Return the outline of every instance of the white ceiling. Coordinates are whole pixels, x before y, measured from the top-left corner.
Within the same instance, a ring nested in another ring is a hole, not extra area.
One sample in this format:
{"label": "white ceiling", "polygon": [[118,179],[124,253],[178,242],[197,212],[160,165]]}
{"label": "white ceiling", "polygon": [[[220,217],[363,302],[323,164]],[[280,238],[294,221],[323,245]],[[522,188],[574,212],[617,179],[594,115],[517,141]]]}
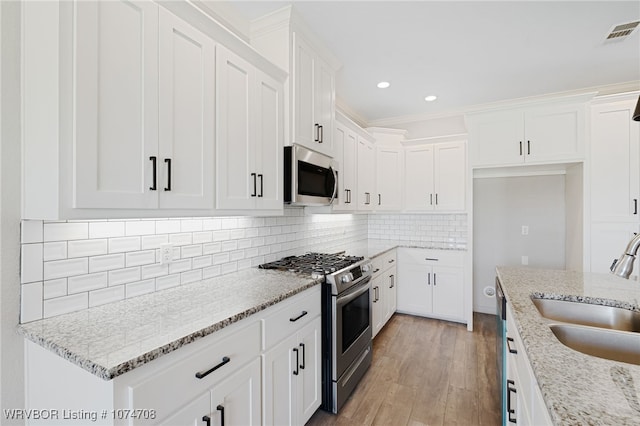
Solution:
{"label": "white ceiling", "polygon": [[[360,121],[378,125],[398,117],[443,115],[463,111],[468,107],[514,99],[632,82],[631,88],[640,87],[640,28],[623,41],[605,42],[606,36],[615,25],[640,20],[640,0],[626,1],[308,1],[235,1],[230,3],[242,17],[250,20],[293,3],[294,7],[310,27],[343,64],[336,77],[336,95]],[[391,87],[383,90],[375,88],[380,79],[391,82]],[[430,94],[438,95],[438,101],[427,103],[423,98]]]}

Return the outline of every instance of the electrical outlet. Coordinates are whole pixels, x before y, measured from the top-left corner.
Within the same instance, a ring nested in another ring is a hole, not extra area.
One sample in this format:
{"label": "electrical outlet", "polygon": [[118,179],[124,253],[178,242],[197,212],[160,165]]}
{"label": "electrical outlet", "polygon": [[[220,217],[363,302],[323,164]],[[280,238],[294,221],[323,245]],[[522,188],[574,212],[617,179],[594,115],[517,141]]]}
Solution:
{"label": "electrical outlet", "polygon": [[523,225],[522,228],[522,235],[528,235],[529,233],[529,227],[527,225]]}
{"label": "electrical outlet", "polygon": [[522,265],[528,265],[528,256],[523,256],[522,255],[521,260]]}
{"label": "electrical outlet", "polygon": [[162,244],[160,247],[160,263],[163,264],[168,264],[172,262],[173,260],[173,244]]}

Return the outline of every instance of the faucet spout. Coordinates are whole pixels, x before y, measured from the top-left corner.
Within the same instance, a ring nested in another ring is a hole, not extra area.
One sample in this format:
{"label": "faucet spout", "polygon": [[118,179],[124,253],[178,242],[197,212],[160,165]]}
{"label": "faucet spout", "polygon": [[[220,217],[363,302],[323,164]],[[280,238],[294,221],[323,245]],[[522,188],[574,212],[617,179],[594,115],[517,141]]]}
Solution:
{"label": "faucet spout", "polygon": [[640,234],[636,234],[634,238],[629,242],[624,252],[619,259],[618,259],[612,264],[610,269],[613,274],[627,279],[629,278],[633,270],[633,264],[636,257],[637,253],[640,248]]}

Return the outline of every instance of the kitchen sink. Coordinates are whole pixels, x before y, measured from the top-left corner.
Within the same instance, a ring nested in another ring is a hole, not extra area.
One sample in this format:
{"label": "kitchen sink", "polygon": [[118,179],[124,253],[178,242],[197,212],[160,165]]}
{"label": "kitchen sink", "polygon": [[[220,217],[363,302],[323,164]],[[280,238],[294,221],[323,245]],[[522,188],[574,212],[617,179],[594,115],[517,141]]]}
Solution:
{"label": "kitchen sink", "polygon": [[640,312],[633,311],[621,308],[577,302],[550,299],[532,298],[534,304],[542,316],[548,319],[569,323],[631,332],[640,332]]}
{"label": "kitchen sink", "polygon": [[584,326],[564,324],[551,324],[550,327],[557,339],[566,346],[580,352],[597,357],[611,360],[640,365],[640,333],[636,333],[625,331],[617,331],[599,328]]}

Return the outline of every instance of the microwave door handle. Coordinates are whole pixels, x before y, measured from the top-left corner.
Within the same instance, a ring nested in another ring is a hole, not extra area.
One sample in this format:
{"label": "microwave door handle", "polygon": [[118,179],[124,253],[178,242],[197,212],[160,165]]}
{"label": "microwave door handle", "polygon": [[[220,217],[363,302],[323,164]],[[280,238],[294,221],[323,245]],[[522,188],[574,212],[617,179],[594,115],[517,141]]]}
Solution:
{"label": "microwave door handle", "polygon": [[329,170],[333,173],[334,177],[334,187],[333,192],[331,198],[329,202],[329,205],[331,205],[335,199],[337,195],[338,187],[338,176],[336,171],[331,167],[329,167]]}

